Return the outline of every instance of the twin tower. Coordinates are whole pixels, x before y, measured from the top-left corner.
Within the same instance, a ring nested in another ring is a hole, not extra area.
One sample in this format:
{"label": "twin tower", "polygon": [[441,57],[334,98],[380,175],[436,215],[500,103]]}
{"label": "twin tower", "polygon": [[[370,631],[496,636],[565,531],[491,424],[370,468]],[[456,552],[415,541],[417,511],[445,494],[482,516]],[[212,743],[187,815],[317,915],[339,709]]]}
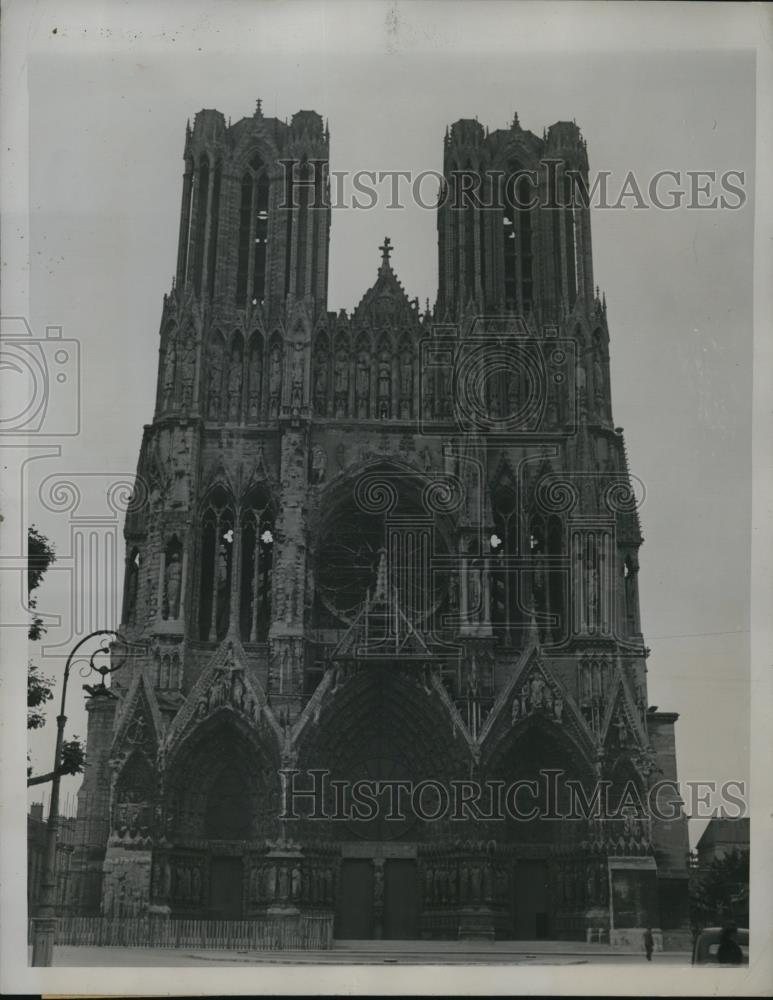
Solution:
{"label": "twin tower", "polygon": [[281,911],[331,916],[338,936],[632,937],[648,926],[676,933],[685,921],[686,823],[624,813],[580,822],[477,815],[397,818],[386,811],[346,822],[305,815],[288,821],[280,769],[296,769],[301,787],[313,768],[346,780],[433,782],[441,790],[458,778],[511,782],[553,768],[589,787],[601,777],[619,792],[631,783],[643,800],[657,778],[675,778],[673,714],[649,709],[638,601],[640,527],[621,431],[612,424],[606,306],[593,288],[587,150],[576,124],[559,121],[539,137],[518,125],[488,133],[476,120],[458,120],[446,134],[437,206],[439,291],[433,310],[409,299],[392,268],[390,240],[385,239],[374,283],[350,313],[327,311],[330,221],[329,133],[317,112],[298,111],[289,123],[262,116],[260,101],[254,115],[231,125],[216,111],[201,111],[187,130],[176,279],[163,304],[155,414],[143,435],[135,493],[127,513],[123,630],[142,652],[89,699],[88,772],[80,794],[81,848],[69,907],[80,913],[267,919]]}

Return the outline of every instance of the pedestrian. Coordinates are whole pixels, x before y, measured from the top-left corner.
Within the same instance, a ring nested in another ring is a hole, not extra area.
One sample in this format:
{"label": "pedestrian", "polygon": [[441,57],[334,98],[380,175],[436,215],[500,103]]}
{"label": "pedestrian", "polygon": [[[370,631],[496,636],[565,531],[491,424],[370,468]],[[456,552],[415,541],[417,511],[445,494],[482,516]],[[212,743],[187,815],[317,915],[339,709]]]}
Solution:
{"label": "pedestrian", "polygon": [[728,924],[723,928],[717,952],[717,959],[718,963],[726,965],[742,965],[743,955],[741,948],[736,941],[737,929],[734,924]]}
{"label": "pedestrian", "polygon": [[648,927],[645,932],[644,937],[644,947],[647,961],[651,961],[654,948],[654,939],[651,928]]}

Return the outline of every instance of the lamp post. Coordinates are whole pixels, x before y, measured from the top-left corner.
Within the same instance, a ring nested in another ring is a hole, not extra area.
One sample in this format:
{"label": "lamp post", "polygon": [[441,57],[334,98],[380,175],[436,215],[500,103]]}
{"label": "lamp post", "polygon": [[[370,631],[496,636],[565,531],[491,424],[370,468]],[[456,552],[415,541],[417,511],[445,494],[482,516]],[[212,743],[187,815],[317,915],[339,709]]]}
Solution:
{"label": "lamp post", "polygon": [[[43,967],[52,965],[56,923],[56,905],[58,813],[61,758],[66,720],[65,706],[69,673],[78,652],[88,642],[98,636],[103,637],[99,647],[89,656],[80,657],[88,666],[88,672],[100,673],[104,688],[106,676],[114,672],[125,664],[126,656],[115,665],[110,657],[114,647],[119,643],[128,648],[126,640],[115,630],[102,629],[92,632],[79,641],[70,652],[65,665],[59,713],[56,718],[57,730],[49,812],[46,833],[44,861],[41,879],[41,899],[38,914],[33,920],[33,941],[32,966]],[[108,662],[99,666],[94,665],[97,657],[109,657]],[[115,637],[111,642],[106,641],[106,636]]]}

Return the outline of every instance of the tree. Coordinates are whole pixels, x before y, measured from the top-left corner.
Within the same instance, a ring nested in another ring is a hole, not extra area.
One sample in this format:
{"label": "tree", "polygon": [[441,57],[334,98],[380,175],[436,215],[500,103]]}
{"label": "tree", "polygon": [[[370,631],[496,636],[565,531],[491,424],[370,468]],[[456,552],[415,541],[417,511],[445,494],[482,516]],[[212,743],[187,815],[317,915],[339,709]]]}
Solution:
{"label": "tree", "polygon": [[721,857],[713,859],[710,863],[696,869],[690,880],[690,915],[694,933],[706,926],[720,926],[731,920],[739,925],[748,922],[749,879],[749,855],[747,851],[734,849]]}
{"label": "tree", "polygon": [[28,608],[34,614],[29,629],[29,640],[34,641],[39,641],[46,630],[40,617],[35,614],[37,607],[37,597],[35,593],[50,565],[56,561],[55,548],[48,538],[39,531],[33,524],[28,530],[28,555],[27,559],[28,577]]}
{"label": "tree", "polygon": [[[37,613],[37,590],[50,566],[56,559],[55,548],[48,538],[33,524],[28,530],[28,607],[32,614],[28,635],[30,641],[39,641],[46,630],[42,620]],[[43,674],[33,660],[28,660],[27,708],[27,730],[38,729],[45,725],[44,705],[53,699],[54,679]],[[77,736],[63,744],[58,774],[63,775],[82,773],[86,753],[80,740]],[[31,767],[28,762],[28,786],[44,783],[53,780],[54,771],[31,778]]]}

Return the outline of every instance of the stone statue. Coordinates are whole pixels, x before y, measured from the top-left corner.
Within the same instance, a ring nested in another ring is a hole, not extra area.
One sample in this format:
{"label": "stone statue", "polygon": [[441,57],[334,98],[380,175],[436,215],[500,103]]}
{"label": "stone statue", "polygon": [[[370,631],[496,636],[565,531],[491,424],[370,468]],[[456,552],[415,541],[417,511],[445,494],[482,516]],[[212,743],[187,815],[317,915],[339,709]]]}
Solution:
{"label": "stone statue", "polygon": [[303,362],[303,347],[302,343],[298,342],[294,344],[294,355],[292,364],[291,383],[291,404],[293,408],[298,409],[302,406],[303,402],[304,379]]}
{"label": "stone statue", "polygon": [[514,724],[519,721],[520,715],[520,706],[518,698],[514,696],[511,711],[511,723]]}
{"label": "stone statue", "polygon": [[242,373],[242,360],[241,353],[238,348],[234,348],[231,359],[228,380],[228,412],[229,420],[234,421],[238,420],[240,415],[241,405]]}
{"label": "stone statue", "polygon": [[533,711],[541,707],[543,703],[544,681],[539,675],[534,675],[530,681],[529,688],[530,710]]}
{"label": "stone statue", "polygon": [[194,336],[190,335],[186,340],[185,346],[185,350],[182,361],[182,379],[183,403],[184,407],[191,406],[195,376],[196,356],[196,344]]}
{"label": "stone statue", "polygon": [[323,482],[325,477],[327,462],[327,458],[325,450],[319,445],[315,445],[312,452],[311,480],[312,484],[319,484]]}
{"label": "stone statue", "polygon": [[384,888],[384,876],[383,865],[377,865],[375,866],[374,879],[374,901],[377,905],[383,902]]}
{"label": "stone statue", "polygon": [[253,344],[250,356],[248,379],[249,378],[248,412],[250,421],[258,421],[260,414],[261,393],[263,370],[261,353],[258,344]]}
{"label": "stone statue", "polygon": [[367,418],[369,414],[370,376],[370,368],[368,356],[365,352],[361,352],[358,357],[356,371],[355,388],[357,400],[358,417],[363,418]]}
{"label": "stone statue", "polygon": [[575,377],[576,381],[576,387],[578,394],[582,397],[586,390],[586,374],[584,366],[581,359],[578,358],[576,365],[576,373]]}
{"label": "stone statue", "polygon": [[454,611],[457,611],[459,606],[459,582],[457,574],[453,572],[449,579],[449,608]]}
{"label": "stone statue", "polygon": [[171,402],[174,393],[176,369],[177,355],[174,340],[170,340],[167,348],[164,366],[164,390],[163,394],[164,398],[164,408],[168,408]]}
{"label": "stone statue", "polygon": [[179,553],[173,552],[170,556],[170,561],[165,570],[166,586],[166,618],[176,620],[179,616],[179,604],[181,585],[182,568]]}
{"label": "stone statue", "polygon": [[441,869],[437,868],[434,870],[433,881],[433,898],[436,903],[440,903],[442,900],[442,873]]}
{"label": "stone statue", "polygon": [[301,895],[301,871],[299,866],[295,865],[292,869],[291,876],[291,896],[293,900],[299,899]]}
{"label": "stone statue", "polygon": [[219,419],[220,417],[223,370],[222,345],[218,343],[212,345],[208,353],[209,384],[208,413],[210,419]]}
{"label": "stone statue", "polygon": [[316,412],[321,415],[327,415],[328,370],[328,353],[323,349],[318,352],[316,363],[314,389],[314,402]]}
{"label": "stone statue", "polygon": [[455,866],[448,871],[448,902],[455,905],[457,896],[457,875]]}
{"label": "stone statue", "polygon": [[279,898],[283,901],[287,899],[289,886],[288,885],[288,869],[283,865],[279,867],[278,880],[278,890]]}
{"label": "stone statue", "polygon": [[339,349],[336,355],[334,376],[335,402],[336,417],[340,418],[347,414],[348,406],[349,380],[349,370],[348,357],[345,350]]}
{"label": "stone statue", "polygon": [[162,898],[167,899],[169,896],[171,889],[171,867],[168,858],[165,858],[162,864],[161,890],[160,894]]}
{"label": "stone statue", "polygon": [[105,889],[102,901],[102,912],[105,917],[112,917],[115,904],[115,889],[113,879],[108,876],[105,880]]}
{"label": "stone statue", "polygon": [[327,868],[324,872],[323,883],[324,881],[324,899],[325,903],[330,903],[332,900],[332,882],[333,882],[331,869]]}
{"label": "stone statue", "polygon": [[477,560],[470,564],[468,572],[468,617],[478,620],[482,611],[481,569]]}
{"label": "stone statue", "polygon": [[490,863],[487,863],[484,868],[483,874],[484,884],[484,901],[489,902],[493,901],[494,889],[494,879],[492,867]]}
{"label": "stone statue", "polygon": [[412,401],[413,395],[413,357],[409,350],[405,350],[401,356],[400,373],[400,384],[401,398],[408,401]]}
{"label": "stone statue", "polygon": [[228,586],[228,552],[224,543],[221,541],[218,550],[217,573],[217,591],[216,595],[218,632],[220,633],[224,632],[223,625],[227,626],[228,604],[229,599]]}
{"label": "stone statue", "polygon": [[388,406],[391,398],[391,363],[388,354],[383,353],[379,360],[378,393],[380,401],[386,402]]}
{"label": "stone statue", "polygon": [[278,415],[281,387],[282,374],[281,367],[281,350],[279,344],[275,343],[271,350],[270,361],[270,382],[269,386],[271,414],[274,416]]}
{"label": "stone statue", "polygon": [[604,397],[604,382],[602,369],[598,354],[594,356],[593,368],[594,390],[594,397],[597,407],[602,408]]}
{"label": "stone statue", "polygon": [[440,379],[440,403],[439,408],[441,416],[450,416],[452,407],[452,370],[450,365],[445,364],[441,366]]}
{"label": "stone statue", "polygon": [[235,670],[232,675],[233,681],[233,685],[231,693],[231,702],[242,711],[244,707],[244,699],[246,691],[242,678],[242,674],[241,670]]}
{"label": "stone statue", "polygon": [[481,899],[481,875],[480,868],[476,865],[472,867],[470,878],[471,892],[472,903],[480,903]]}
{"label": "stone statue", "polygon": [[273,901],[276,894],[277,873],[275,864],[270,864],[266,869],[266,895],[269,901]]}
{"label": "stone statue", "polygon": [[201,874],[200,870],[197,866],[192,869],[191,884],[191,892],[193,901],[197,903],[200,899],[201,893]]}
{"label": "stone statue", "polygon": [[469,902],[469,883],[470,875],[466,863],[463,862],[460,873],[460,901],[463,905]]}
{"label": "stone statue", "polygon": [[191,873],[190,868],[186,865],[182,866],[180,879],[181,887],[181,895],[184,900],[189,900],[191,897]]}
{"label": "stone statue", "polygon": [[131,624],[135,622],[136,618],[136,605],[138,590],[139,567],[135,561],[130,564],[127,580],[126,616],[127,624]]}
{"label": "stone statue", "polygon": [[563,699],[560,693],[557,693],[554,700],[553,711],[554,719],[561,724],[563,714],[564,704]]}

